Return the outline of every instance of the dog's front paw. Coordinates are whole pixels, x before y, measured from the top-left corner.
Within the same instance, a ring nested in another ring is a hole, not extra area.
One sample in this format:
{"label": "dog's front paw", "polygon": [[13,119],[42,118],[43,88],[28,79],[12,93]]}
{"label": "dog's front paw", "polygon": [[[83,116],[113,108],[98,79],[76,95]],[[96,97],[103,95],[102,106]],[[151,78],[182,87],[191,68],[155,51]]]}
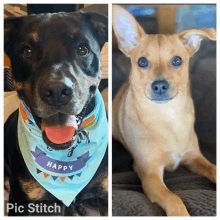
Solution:
{"label": "dog's front paw", "polygon": [[210,180],[215,183],[216,183],[216,165],[213,165],[211,172]]}
{"label": "dog's front paw", "polygon": [[188,217],[186,216],[190,217],[190,215],[185,207],[181,207],[180,209],[175,209],[171,207],[170,207],[168,211],[167,209],[167,213],[166,211],[167,216],[183,216]]}
{"label": "dog's front paw", "polygon": [[106,199],[100,199],[99,197],[98,201],[99,207],[99,211],[101,216],[108,216],[108,200]]}

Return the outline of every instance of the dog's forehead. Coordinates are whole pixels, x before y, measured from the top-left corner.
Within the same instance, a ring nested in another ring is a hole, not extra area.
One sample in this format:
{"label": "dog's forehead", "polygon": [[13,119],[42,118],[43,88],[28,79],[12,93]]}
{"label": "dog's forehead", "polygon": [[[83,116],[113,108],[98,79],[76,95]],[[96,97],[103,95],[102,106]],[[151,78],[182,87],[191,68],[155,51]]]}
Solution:
{"label": "dog's forehead", "polygon": [[142,56],[144,56],[148,58],[153,61],[155,61],[162,58],[167,59],[171,59],[169,58],[176,55],[180,55],[186,53],[186,49],[182,43],[176,35],[172,35],[152,34],[146,34],[141,40],[136,50],[133,54],[135,55],[135,60],[137,60]]}
{"label": "dog's forehead", "polygon": [[23,20],[22,24],[21,24],[24,29],[29,28],[34,29],[38,28],[37,29],[45,25],[53,25],[58,27],[63,24],[67,24],[70,26],[77,26],[77,22],[79,26],[80,18],[76,16],[71,16],[65,13],[47,13],[45,14],[32,15],[23,17],[22,22]]}
{"label": "dog's forehead", "polygon": [[74,37],[74,35],[81,34],[86,38],[92,37],[90,36],[91,32],[85,22],[82,22],[82,18],[79,12],[75,15],[71,13],[56,13],[52,14],[48,13],[46,14],[42,14],[38,15],[28,16],[24,18],[21,26],[21,30],[23,31],[18,32],[23,35],[25,31],[25,37],[31,37],[36,41],[37,39],[44,38],[60,37],[63,35],[69,36],[70,37]]}
{"label": "dog's forehead", "polygon": [[161,53],[164,53],[168,55],[166,52],[166,51],[170,54],[181,53],[182,49],[183,51],[184,46],[183,44],[177,36],[178,35],[164,35],[160,34],[162,35],[158,35],[158,41]]}

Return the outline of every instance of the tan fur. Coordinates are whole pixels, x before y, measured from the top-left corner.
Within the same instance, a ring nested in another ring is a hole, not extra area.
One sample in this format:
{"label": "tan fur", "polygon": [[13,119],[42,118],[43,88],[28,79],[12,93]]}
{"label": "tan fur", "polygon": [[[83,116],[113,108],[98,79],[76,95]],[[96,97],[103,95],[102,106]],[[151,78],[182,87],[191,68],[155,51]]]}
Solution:
{"label": "tan fur", "polygon": [[30,32],[30,37],[36,42],[40,41],[39,40],[38,33],[36,32],[32,32],[31,34]]}
{"label": "tan fur", "polygon": [[15,87],[15,88],[17,91],[22,90],[26,90],[24,91],[30,92],[31,90],[31,85],[29,81],[21,82],[19,82],[13,81],[13,83]]}
{"label": "tan fur", "polygon": [[7,192],[9,193],[10,191],[10,186],[9,177],[5,177],[4,180],[4,186]]}
{"label": "tan fur", "polygon": [[[113,27],[123,52],[131,58],[132,70],[128,81],[120,89],[113,101],[113,136],[124,144],[128,151],[130,151],[134,160],[134,169],[141,180],[143,189],[145,193],[151,201],[160,205],[166,212],[170,216],[189,216],[187,209],[179,197],[173,193],[169,191],[163,181],[163,174],[165,169],[172,171],[176,169],[179,165],[186,165],[189,170],[198,174],[205,176],[215,182],[216,180],[216,166],[207,161],[202,155],[200,151],[197,136],[194,130],[194,122],[195,120],[194,107],[189,88],[190,84],[188,70],[189,59],[193,54],[199,48],[200,42],[204,37],[208,37],[213,40],[216,38],[213,29],[195,30],[186,31],[180,34],[168,35],[147,35],[140,31],[140,27],[136,22],[134,30],[138,30],[137,38],[137,44],[130,47],[125,41],[126,36],[120,36],[120,32],[117,26],[118,19],[122,14],[127,17],[128,22],[134,23],[133,17],[122,8],[118,6],[113,6]],[[167,80],[170,85],[170,92],[172,95],[172,100],[163,104],[157,104],[150,100],[150,96],[151,84],[156,80]],[[183,62],[181,66],[177,68],[172,67],[171,60],[173,56],[178,56],[182,57]],[[138,67],[138,59],[141,57],[147,57],[150,65],[145,69]],[[199,40],[196,42],[190,41],[196,38],[189,38],[194,33]]]}
{"label": "tan fur", "polygon": [[45,195],[46,191],[38,182],[33,179],[29,180],[21,179],[20,177],[19,181],[23,190],[31,200],[36,200],[40,199]]}
{"label": "tan fur", "polygon": [[108,176],[102,181],[102,185],[105,191],[108,191]]}

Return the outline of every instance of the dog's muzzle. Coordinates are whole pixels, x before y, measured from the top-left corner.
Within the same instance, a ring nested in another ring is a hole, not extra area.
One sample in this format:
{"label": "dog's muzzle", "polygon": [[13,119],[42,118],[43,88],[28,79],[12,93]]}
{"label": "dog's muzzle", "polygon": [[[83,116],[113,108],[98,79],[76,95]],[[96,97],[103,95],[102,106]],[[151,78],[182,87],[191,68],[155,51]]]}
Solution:
{"label": "dog's muzzle", "polygon": [[58,81],[46,80],[48,81],[43,82],[40,88],[40,95],[42,100],[48,104],[52,106],[57,106],[64,105],[68,103],[69,103],[73,96],[73,83],[65,83],[62,81]]}
{"label": "dog's muzzle", "polygon": [[150,97],[151,101],[154,101],[155,103],[162,104],[166,103],[172,99],[172,97],[170,93],[170,87],[169,83],[165,80],[157,80],[159,81],[154,81],[151,85],[151,93]]}

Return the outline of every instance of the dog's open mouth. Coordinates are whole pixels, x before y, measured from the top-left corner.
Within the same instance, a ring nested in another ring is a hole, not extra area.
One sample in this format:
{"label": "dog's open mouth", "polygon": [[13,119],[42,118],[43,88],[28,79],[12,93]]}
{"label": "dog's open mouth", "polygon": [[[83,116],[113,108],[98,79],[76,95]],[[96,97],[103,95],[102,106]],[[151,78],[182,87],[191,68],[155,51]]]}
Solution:
{"label": "dog's open mouth", "polygon": [[42,118],[41,129],[43,133],[43,139],[47,145],[56,150],[63,150],[67,149],[72,146],[77,142],[76,132],[78,128],[77,121],[76,117],[73,115],[68,115],[60,113],[58,113],[48,118]]}
{"label": "dog's open mouth", "polygon": [[72,125],[71,127],[57,128],[43,127],[42,130],[43,132],[44,130],[47,137],[52,143],[59,144],[63,144],[69,141],[73,138],[75,131],[75,129]]}

